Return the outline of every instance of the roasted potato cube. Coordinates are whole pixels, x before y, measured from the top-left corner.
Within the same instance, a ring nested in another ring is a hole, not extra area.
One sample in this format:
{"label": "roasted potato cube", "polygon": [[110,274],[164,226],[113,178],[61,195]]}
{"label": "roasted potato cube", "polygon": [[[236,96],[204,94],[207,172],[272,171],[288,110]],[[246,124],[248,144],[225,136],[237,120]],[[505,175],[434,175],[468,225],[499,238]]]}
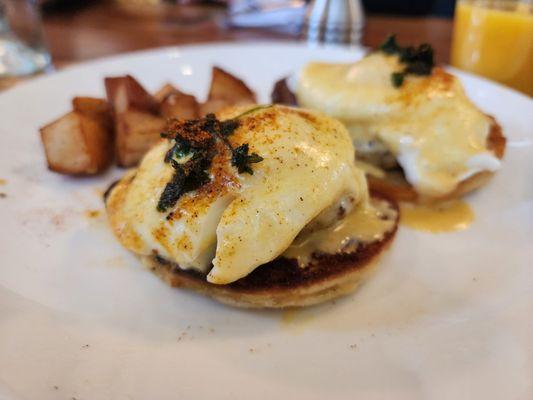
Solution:
{"label": "roasted potato cube", "polygon": [[162,116],[166,118],[191,119],[199,117],[199,110],[200,106],[195,97],[179,90],[171,84],[168,83],[163,86],[154,94],[154,98],[160,102],[160,111]]}
{"label": "roasted potato cube", "polygon": [[162,116],[166,118],[191,119],[197,118],[199,115],[199,104],[194,96],[176,90],[176,91],[168,95],[163,101],[160,106]]}
{"label": "roasted potato cube", "polygon": [[125,167],[130,167],[136,165],[144,155],[160,138],[160,133],[164,130],[166,122],[164,118],[149,113],[133,110],[115,115],[117,160],[119,165]]}
{"label": "roasted potato cube", "polygon": [[112,123],[111,110],[109,105],[107,101],[103,99],[87,97],[74,97],[72,100],[73,111],[81,113],[89,117],[96,119],[101,123],[105,125],[109,129],[110,133],[112,128]]}
{"label": "roasted potato cube", "polygon": [[75,111],[87,114],[101,114],[109,112],[109,106],[106,100],[98,98],[86,97],[74,97],[72,100],[73,111]]}
{"label": "roasted potato cube", "polygon": [[229,106],[236,105],[235,104],[228,101],[229,100],[221,99],[212,99],[210,100],[209,100],[204,103],[200,104],[199,109],[199,114],[200,116],[204,116],[211,113],[215,113],[224,108]]}
{"label": "roasted potato cube", "polygon": [[153,96],[157,102],[158,101],[160,103],[169,95],[179,90],[176,87],[169,83],[165,83],[160,89],[155,92]]}
{"label": "roasted potato cube", "polygon": [[112,109],[114,121],[117,161],[120,166],[128,167],[136,165],[152,145],[160,138],[160,134],[165,125],[165,119],[159,116],[159,104],[154,97],[147,92],[132,76],[106,78],[105,83],[108,101]]}
{"label": "roasted potato cube", "polygon": [[234,104],[247,103],[256,103],[256,98],[255,93],[240,79],[218,67],[214,66],[212,70],[212,80],[208,96],[208,100],[215,99],[224,99]]}
{"label": "roasted potato cube", "polygon": [[44,147],[49,169],[59,173],[76,175],[95,174],[105,169],[109,164],[112,158],[112,137],[108,127],[97,118],[93,118],[81,112],[73,111],[40,129],[41,137]]}
{"label": "roasted potato cube", "polygon": [[225,107],[233,105],[248,104],[256,103],[256,95],[243,81],[218,67],[214,66],[212,70],[212,79],[207,101],[201,105],[200,110],[202,115],[215,112]]}
{"label": "roasted potato cube", "polygon": [[277,104],[283,104],[293,106],[297,106],[297,100],[295,95],[290,89],[288,85],[288,78],[283,78],[276,82],[272,92],[271,97],[272,103]]}
{"label": "roasted potato cube", "polygon": [[151,95],[141,86],[139,82],[129,75],[119,77],[111,77],[105,78],[105,85],[108,101],[111,106],[113,113],[118,114],[133,109],[154,114],[158,114],[159,110],[159,105],[155,98]]}

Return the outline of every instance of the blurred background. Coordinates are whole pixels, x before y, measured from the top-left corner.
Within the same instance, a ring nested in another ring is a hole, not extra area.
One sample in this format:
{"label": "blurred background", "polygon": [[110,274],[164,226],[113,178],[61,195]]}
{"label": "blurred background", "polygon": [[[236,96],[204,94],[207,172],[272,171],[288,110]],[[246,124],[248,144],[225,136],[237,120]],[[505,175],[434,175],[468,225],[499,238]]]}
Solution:
{"label": "blurred background", "polygon": [[[0,87],[36,71],[44,71],[95,58],[131,51],[164,46],[226,41],[295,40],[375,47],[390,33],[396,33],[400,42],[412,44],[428,42],[435,48],[437,62],[446,63],[490,77],[531,95],[533,91],[533,21],[531,0],[457,0],[392,0],[0,0]],[[496,64],[487,69],[487,63]]]}

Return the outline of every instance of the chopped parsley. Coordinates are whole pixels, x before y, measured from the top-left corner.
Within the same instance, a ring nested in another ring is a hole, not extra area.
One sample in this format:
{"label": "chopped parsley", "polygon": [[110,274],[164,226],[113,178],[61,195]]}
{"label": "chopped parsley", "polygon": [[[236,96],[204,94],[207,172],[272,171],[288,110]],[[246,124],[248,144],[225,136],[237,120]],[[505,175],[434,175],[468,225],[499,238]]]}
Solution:
{"label": "chopped parsley", "polygon": [[207,114],[204,118],[187,120],[170,119],[165,130],[160,136],[173,141],[173,145],[165,155],[164,162],[170,164],[174,170],[172,178],[166,185],[157,204],[157,211],[164,212],[175,205],[181,196],[188,192],[198,189],[210,180],[209,171],[213,159],[216,154],[216,142],[222,142],[232,153],[231,164],[236,167],[239,173],[245,173],[254,174],[250,164],[257,163],[264,159],[255,153],[249,154],[249,145],[245,143],[234,149],[227,138],[240,126],[239,118],[259,109],[265,108],[265,106],[260,106],[251,109],[230,120],[222,121],[218,120],[214,114]]}
{"label": "chopped parsley", "polygon": [[272,107],[272,104],[269,104],[265,105],[260,105],[252,108],[240,114],[236,117],[235,116],[234,120],[250,114],[255,112],[261,110]]}
{"label": "chopped parsley", "polygon": [[247,173],[253,176],[253,171],[250,164],[259,162],[264,161],[262,157],[255,153],[248,154],[249,152],[249,145],[246,143],[233,149],[232,160],[232,165],[237,168],[239,173]]}
{"label": "chopped parsley", "polygon": [[400,53],[401,49],[396,40],[396,36],[393,34],[388,36],[385,40],[379,47],[380,50],[385,53],[390,55]]}
{"label": "chopped parsley", "polygon": [[164,213],[168,208],[173,207],[182,195],[188,192],[199,188],[209,181],[209,176],[207,170],[211,162],[211,158],[195,157],[193,156],[190,163],[180,164],[176,165],[172,164],[175,170],[171,179],[166,185],[158,201],[157,210]]}
{"label": "chopped parsley", "polygon": [[401,63],[405,64],[405,68],[401,71],[394,72],[391,76],[391,81],[394,87],[401,87],[404,81],[405,76],[409,74],[421,76],[426,75],[430,75],[435,64],[434,61],[434,51],[430,44],[424,43],[417,47],[410,46],[402,47],[397,43],[395,35],[391,35],[380,45],[379,50],[390,55],[398,55]]}
{"label": "chopped parsley", "polygon": [[403,83],[405,76],[405,74],[401,72],[393,72],[391,75],[391,79],[394,87],[400,87]]}

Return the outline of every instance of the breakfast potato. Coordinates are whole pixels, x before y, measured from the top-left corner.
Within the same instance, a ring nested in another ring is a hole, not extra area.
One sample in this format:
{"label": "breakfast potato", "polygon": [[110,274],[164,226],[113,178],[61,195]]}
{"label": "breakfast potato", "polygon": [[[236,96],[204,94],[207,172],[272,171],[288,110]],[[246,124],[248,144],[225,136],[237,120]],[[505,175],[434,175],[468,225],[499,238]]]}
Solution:
{"label": "breakfast potato", "polygon": [[186,93],[182,92],[170,83],[168,83],[163,86],[154,94],[154,98],[160,103],[160,112],[163,117],[167,118],[190,119],[197,118],[199,115],[199,108],[200,106],[195,97]]}
{"label": "breakfast potato", "polygon": [[226,107],[230,106],[235,104],[225,99],[212,99],[210,100],[205,101],[207,102],[201,104],[199,107],[199,112],[200,116],[203,116],[211,113],[215,113],[221,110]]}
{"label": "breakfast potato", "polygon": [[159,114],[159,105],[155,98],[142,87],[142,85],[130,75],[118,77],[109,77],[105,78],[105,84],[107,99],[112,109],[113,113],[118,114],[133,109],[154,114]]}
{"label": "breakfast potato", "polygon": [[72,105],[73,111],[89,114],[99,115],[109,113],[110,109],[108,104],[106,100],[98,98],[86,97],[74,97],[72,100]]}
{"label": "breakfast potato", "polygon": [[200,110],[201,115],[203,115],[216,112],[225,107],[233,105],[250,104],[256,103],[256,95],[243,81],[218,67],[214,66],[212,70],[212,79],[207,101],[201,105]]}
{"label": "breakfast potato", "polygon": [[111,136],[112,126],[113,121],[111,115],[111,110],[107,101],[103,99],[98,98],[86,97],[74,97],[72,100],[73,111],[82,113],[87,116],[98,120],[102,124],[106,126]]}
{"label": "breakfast potato", "polygon": [[104,170],[109,164],[112,158],[112,137],[109,124],[104,122],[101,117],[94,117],[87,113],[76,111],[72,111],[40,129],[41,136],[49,169],[63,174],[84,175],[95,174]]}
{"label": "breakfast potato", "polygon": [[225,99],[233,103],[256,103],[256,98],[255,93],[240,79],[218,67],[214,66],[212,70],[212,80],[208,96],[208,100],[213,99]]}
{"label": "breakfast potato", "polygon": [[105,84],[108,101],[111,106],[114,122],[117,161],[120,166],[129,167],[136,165],[141,158],[160,137],[160,132],[164,129],[165,119],[159,115],[159,102],[150,94],[132,77],[128,76],[105,78]]}
{"label": "breakfast potato", "polygon": [[172,93],[177,91],[178,90],[175,86],[170,83],[165,83],[160,89],[155,92],[153,96],[157,102],[161,103],[166,97]]}
{"label": "breakfast potato", "polygon": [[130,167],[136,165],[144,155],[160,138],[160,133],[165,129],[166,120],[159,116],[144,112],[135,110],[131,110],[126,112],[115,115],[116,141],[116,147],[117,161],[118,165],[125,167]]}
{"label": "breakfast potato", "polygon": [[199,115],[199,105],[195,97],[177,90],[175,92],[171,93],[165,97],[160,106],[162,116],[166,118],[191,119],[197,118]]}
{"label": "breakfast potato", "polygon": [[192,119],[204,114],[217,111],[227,106],[251,103],[255,103],[255,95],[242,80],[215,66],[212,72],[212,80],[207,102],[200,105],[194,96],[182,92],[168,82],[152,96],[139,82],[129,75],[105,78],[105,85],[107,100],[88,97],[75,97],[72,101],[73,111],[40,129],[48,163],[50,169],[64,174],[94,174],[103,170],[110,162],[115,151],[118,165],[128,167],[136,165],[153,144],[160,140],[160,133],[165,129],[166,118]]}

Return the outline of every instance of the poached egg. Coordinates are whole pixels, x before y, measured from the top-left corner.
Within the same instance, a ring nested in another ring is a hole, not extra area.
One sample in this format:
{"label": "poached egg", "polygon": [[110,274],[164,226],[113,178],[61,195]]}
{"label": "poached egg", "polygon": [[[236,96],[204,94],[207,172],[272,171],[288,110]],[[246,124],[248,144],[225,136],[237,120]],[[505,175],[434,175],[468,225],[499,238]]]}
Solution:
{"label": "poached egg", "polygon": [[481,171],[494,171],[500,168],[500,161],[487,147],[487,139],[493,123],[491,118],[478,109],[468,98],[459,80],[439,67],[434,68],[430,76],[407,75],[399,89],[391,83],[391,74],[404,69],[397,55],[389,55],[382,52],[374,52],[357,62],[348,64],[310,63],[303,68],[296,79],[295,90],[298,104],[307,108],[319,110],[342,121],[348,130],[357,150],[366,152],[391,153],[402,168],[409,183],[422,195],[429,197],[439,197],[452,192],[460,182]]}
{"label": "poached egg", "polygon": [[256,153],[264,159],[253,165],[253,174],[241,173],[232,165],[230,152],[221,149],[213,159],[209,174],[209,183],[180,197],[176,204],[164,212],[158,210],[157,205],[165,186],[172,179],[173,169],[164,159],[171,146],[170,140],[163,140],[150,150],[137,168],[126,174],[112,190],[107,200],[108,217],[115,234],[123,246],[140,255],[156,254],[179,265],[183,269],[192,269],[207,275],[207,281],[216,284],[228,284],[248,275],[257,267],[270,261],[283,254],[305,228],[314,232],[334,223],[339,209],[372,215],[373,233],[360,236],[375,239],[391,227],[374,223],[381,218],[370,203],[364,173],[356,167],[352,142],[345,127],[339,122],[320,113],[281,106],[271,106],[253,110],[248,107],[240,107],[221,112],[216,116],[221,120],[238,119],[238,128],[227,138],[233,149],[247,142],[251,152]]}

